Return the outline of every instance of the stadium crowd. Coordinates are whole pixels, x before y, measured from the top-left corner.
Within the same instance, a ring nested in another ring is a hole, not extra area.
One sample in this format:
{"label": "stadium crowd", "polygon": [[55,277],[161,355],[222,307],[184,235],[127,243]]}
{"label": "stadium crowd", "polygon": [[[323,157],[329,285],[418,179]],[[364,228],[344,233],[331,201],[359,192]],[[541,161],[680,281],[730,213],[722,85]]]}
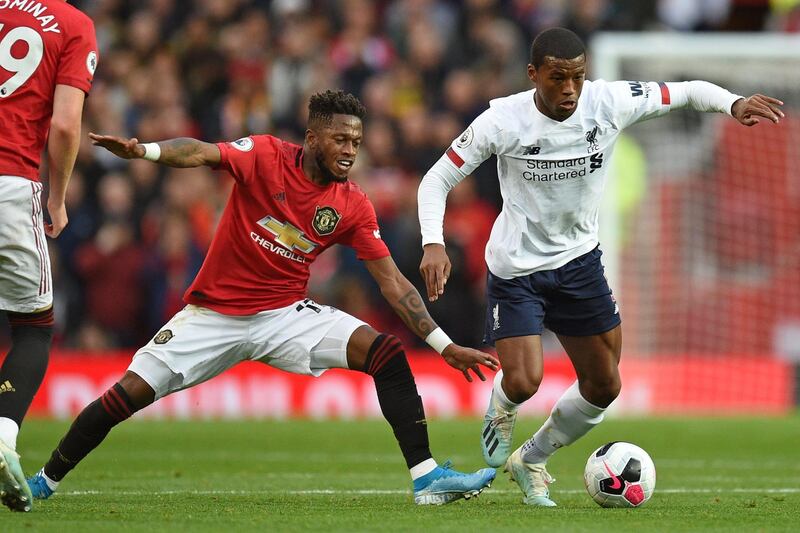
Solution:
{"label": "stadium crowd", "polygon": [[[421,253],[415,198],[420,177],[492,98],[528,88],[525,66],[531,37],[545,27],[563,24],[587,40],[597,31],[800,30],[800,2],[789,0],[666,0],[647,2],[632,0],[404,0],[388,1],[342,0],[315,1],[299,0],[89,0],[72,2],[95,20],[101,59],[84,117],[84,131],[137,137],[143,142],[185,136],[211,141],[232,140],[251,134],[268,133],[301,143],[308,95],[325,88],[342,88],[359,96],[368,108],[364,146],[351,176],[369,194],[377,209],[384,238],[405,275],[423,289],[417,270]],[[50,242],[55,291],[56,346],[94,350],[143,345],[182,305],[181,294],[198,270],[233,181],[225,174],[204,169],[175,170],[142,160],[122,161],[91,145],[85,135],[67,197],[69,224],[59,239]],[[483,247],[500,204],[493,164],[486,164],[450,194],[445,230],[454,270],[444,297],[430,309],[438,322],[460,344],[475,346],[482,344],[484,266]],[[418,343],[381,301],[371,280],[348,251],[334,248],[312,267],[311,296],[366,320],[380,330],[392,331],[412,347]]]}

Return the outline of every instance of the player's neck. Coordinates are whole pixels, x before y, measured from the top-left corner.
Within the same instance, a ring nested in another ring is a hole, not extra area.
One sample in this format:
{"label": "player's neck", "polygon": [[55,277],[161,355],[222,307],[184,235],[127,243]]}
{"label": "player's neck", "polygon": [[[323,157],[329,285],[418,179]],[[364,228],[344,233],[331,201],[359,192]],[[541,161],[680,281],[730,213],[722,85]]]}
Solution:
{"label": "player's neck", "polygon": [[306,147],[304,147],[301,162],[301,166],[305,177],[312,183],[318,186],[323,187],[327,186],[330,182],[325,176],[324,173],[317,163],[316,158],[311,157]]}

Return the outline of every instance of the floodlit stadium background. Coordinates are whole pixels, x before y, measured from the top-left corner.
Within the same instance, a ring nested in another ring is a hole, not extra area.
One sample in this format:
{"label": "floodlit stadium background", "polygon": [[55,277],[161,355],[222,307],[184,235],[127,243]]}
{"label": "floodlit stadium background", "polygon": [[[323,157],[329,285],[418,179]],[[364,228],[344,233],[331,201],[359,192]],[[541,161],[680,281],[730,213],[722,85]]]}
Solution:
{"label": "floodlit stadium background", "polygon": [[[366,103],[365,143],[351,176],[370,196],[379,215],[382,234],[405,276],[422,288],[417,270],[421,254],[415,194],[420,177],[491,99],[529,88],[525,70],[531,37],[549,25],[566,25],[590,43],[590,75],[645,80],[709,79],[745,96],[760,91],[785,100],[787,120],[746,130],[727,117],[681,112],[631,128],[619,143],[601,241],[624,322],[624,390],[616,408],[620,413],[786,412],[796,399],[794,367],[800,359],[800,152],[800,59],[779,53],[792,45],[761,46],[762,39],[787,38],[800,29],[800,2],[756,0],[679,1],[589,0],[350,1],[254,0],[71,1],[95,20],[101,59],[84,117],[84,131],[133,136],[146,142],[185,135],[215,142],[263,132],[301,143],[308,95],[329,87],[356,93]],[[50,246],[54,275],[57,330],[51,369],[33,408],[39,414],[70,416],[119,376],[133,350],[146,342],[181,305],[181,295],[200,265],[232,182],[228,176],[207,169],[173,170],[144,161],[121,161],[84,140],[68,194],[69,227]],[[371,416],[379,413],[368,377],[334,372],[316,382],[249,365],[151,408],[151,413],[175,416]],[[384,303],[371,279],[348,250],[330,249],[312,268],[311,295],[395,334],[418,353],[413,363],[428,411],[441,416],[481,413],[487,393],[484,385],[468,385],[407,331]],[[488,161],[449,195],[445,229],[454,270],[444,297],[430,309],[439,324],[460,344],[481,346],[484,279],[483,246],[500,205],[494,162]],[[543,413],[573,377],[556,341],[547,335],[547,378],[528,411]],[[668,41],[650,55],[640,53],[652,39]],[[0,344],[8,345],[7,330],[1,331]]]}

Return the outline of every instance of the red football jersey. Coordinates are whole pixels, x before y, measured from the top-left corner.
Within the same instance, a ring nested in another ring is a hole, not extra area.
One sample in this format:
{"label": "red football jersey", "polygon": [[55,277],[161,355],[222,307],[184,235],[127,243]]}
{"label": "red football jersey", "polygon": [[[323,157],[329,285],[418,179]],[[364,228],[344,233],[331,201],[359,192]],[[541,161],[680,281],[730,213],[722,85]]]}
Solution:
{"label": "red football jersey", "polygon": [[63,0],[0,0],[0,132],[0,175],[12,175],[38,181],[40,159],[50,126],[56,84],[70,85],[89,93],[98,58],[94,27],[90,18]]}
{"label": "red football jersey", "polygon": [[311,181],[302,170],[303,148],[268,135],[257,135],[218,145],[221,153],[221,168],[229,171],[236,181],[205,260],[197,276],[184,295],[184,301],[230,315],[249,315],[265,310],[284,307],[305,297],[309,275],[309,266],[323,250],[334,244],[351,246],[361,260],[373,260],[388,257],[390,253],[381,238],[374,208],[364,192],[352,182],[336,183],[320,186]]}

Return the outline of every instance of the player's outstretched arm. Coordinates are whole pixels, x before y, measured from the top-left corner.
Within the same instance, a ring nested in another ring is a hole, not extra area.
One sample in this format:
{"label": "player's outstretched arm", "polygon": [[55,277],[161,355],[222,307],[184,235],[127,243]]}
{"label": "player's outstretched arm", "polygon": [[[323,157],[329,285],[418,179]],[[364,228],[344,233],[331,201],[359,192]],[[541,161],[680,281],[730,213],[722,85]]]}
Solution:
{"label": "player's outstretched arm", "polygon": [[151,143],[142,144],[135,138],[127,138],[89,133],[89,137],[94,145],[103,147],[117,156],[126,159],[143,158],[172,167],[183,168],[206,166],[217,167],[221,161],[221,155],[218,147],[214,144],[190,138],[177,138]]}
{"label": "player's outstretched arm", "polygon": [[449,365],[462,372],[467,381],[473,381],[470,369],[483,381],[487,380],[479,367],[482,365],[492,370],[499,369],[499,362],[495,356],[470,348],[457,345],[437,326],[428,312],[421,296],[414,286],[401,273],[390,256],[379,260],[365,261],[367,269],[379,285],[382,295],[411,330],[440,352]]}
{"label": "player's outstretched arm", "polygon": [[760,122],[758,117],[764,118],[776,123],[785,116],[779,106],[783,106],[783,102],[775,98],[759,94],[756,94],[746,98],[741,98],[734,103],[731,108],[731,115],[742,124],[746,126],[752,126]]}

